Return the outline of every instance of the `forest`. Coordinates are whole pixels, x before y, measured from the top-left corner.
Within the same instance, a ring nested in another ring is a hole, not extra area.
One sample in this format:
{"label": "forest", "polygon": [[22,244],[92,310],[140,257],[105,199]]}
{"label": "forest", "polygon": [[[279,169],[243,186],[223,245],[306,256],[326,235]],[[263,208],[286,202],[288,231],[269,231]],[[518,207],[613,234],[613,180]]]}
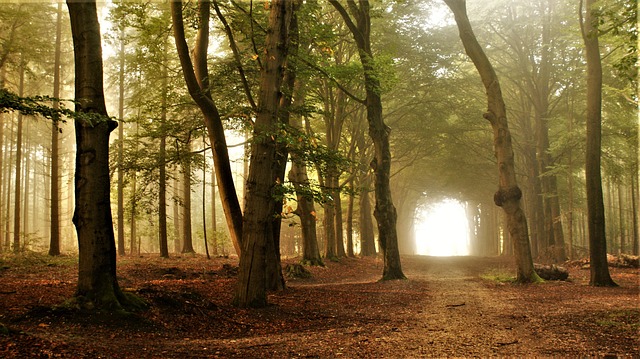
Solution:
{"label": "forest", "polygon": [[[523,355],[632,355],[639,353],[638,192],[639,140],[637,2],[632,0],[409,0],[293,0],[83,1],[9,2],[0,7],[0,279],[0,355],[11,357],[265,357],[379,357]],[[544,269],[569,275],[569,281],[553,282]],[[551,306],[561,306],[566,316],[546,319]],[[133,335],[150,347],[128,345],[125,338]],[[101,336],[112,336],[115,347],[95,343]],[[490,326],[492,343],[479,340]],[[427,231],[428,216],[441,230]],[[166,342],[154,348],[155,336],[164,336]]]}

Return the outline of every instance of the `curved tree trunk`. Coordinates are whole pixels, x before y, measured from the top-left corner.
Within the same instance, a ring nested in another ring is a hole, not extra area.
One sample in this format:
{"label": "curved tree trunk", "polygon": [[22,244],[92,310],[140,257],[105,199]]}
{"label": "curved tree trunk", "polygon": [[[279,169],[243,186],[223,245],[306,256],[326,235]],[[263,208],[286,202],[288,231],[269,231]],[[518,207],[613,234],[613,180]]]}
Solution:
{"label": "curved tree trunk", "polygon": [[489,60],[475,37],[466,13],[466,0],[444,0],[453,13],[459,30],[459,34],[466,52],[473,62],[479,73],[487,93],[488,105],[488,110],[483,117],[490,122],[493,129],[494,149],[499,171],[499,188],[494,197],[495,204],[503,208],[506,215],[508,231],[513,242],[517,268],[517,281],[521,283],[541,281],[534,269],[529,240],[527,222],[521,203],[522,192],[517,184],[515,171],[514,158],[510,132],[508,126],[506,108],[497,76]]}
{"label": "curved tree trunk", "polygon": [[204,123],[207,128],[209,139],[211,143],[213,153],[215,173],[217,177],[218,189],[229,232],[236,252],[240,256],[241,248],[243,218],[233,179],[224,130],[219,112],[212,99],[207,66],[207,54],[209,31],[210,2],[205,0],[199,0],[199,28],[193,55],[194,61],[192,62],[190,52],[186,42],[182,12],[182,1],[171,1],[172,20],[176,45],[186,83],[190,95],[199,107],[204,117]]}
{"label": "curved tree trunk", "polygon": [[382,115],[382,104],[380,94],[380,84],[370,42],[370,27],[369,1],[361,0],[358,5],[352,0],[347,1],[354,20],[337,0],[330,0],[330,2],[339,13],[349,28],[357,45],[364,73],[366,94],[365,105],[367,112],[368,130],[374,145],[374,160],[370,163],[374,171],[375,196],[376,200],[374,214],[377,221],[380,247],[384,256],[383,280],[402,279],[406,278],[401,267],[396,226],[397,220],[397,212],[392,200],[390,182],[391,157],[389,140],[390,128],[384,123]]}

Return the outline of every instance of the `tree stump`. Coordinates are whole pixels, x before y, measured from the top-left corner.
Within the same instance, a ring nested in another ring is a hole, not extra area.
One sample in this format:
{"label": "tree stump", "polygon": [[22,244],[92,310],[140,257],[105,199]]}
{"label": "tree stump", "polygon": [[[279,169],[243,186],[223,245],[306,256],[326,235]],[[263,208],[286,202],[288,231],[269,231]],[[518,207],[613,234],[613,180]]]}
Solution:
{"label": "tree stump", "polygon": [[311,274],[303,265],[299,264],[287,264],[284,269],[285,275],[286,277],[291,279],[300,278],[302,279],[309,278],[312,276]]}

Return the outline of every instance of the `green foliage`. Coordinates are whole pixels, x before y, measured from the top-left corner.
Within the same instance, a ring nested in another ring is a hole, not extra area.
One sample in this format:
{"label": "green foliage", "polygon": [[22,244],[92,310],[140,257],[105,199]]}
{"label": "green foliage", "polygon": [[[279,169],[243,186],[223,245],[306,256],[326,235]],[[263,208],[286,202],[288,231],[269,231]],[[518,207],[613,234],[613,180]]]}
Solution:
{"label": "green foliage", "polygon": [[5,112],[18,111],[25,115],[29,115],[33,116],[38,115],[56,122],[66,122],[64,117],[68,117],[78,121],[82,121],[93,126],[104,121],[109,121],[115,119],[92,112],[78,112],[68,109],[62,104],[60,108],[55,108],[50,104],[56,101],[63,103],[66,100],[55,99],[48,96],[32,96],[22,97],[6,89],[0,89],[0,112]]}

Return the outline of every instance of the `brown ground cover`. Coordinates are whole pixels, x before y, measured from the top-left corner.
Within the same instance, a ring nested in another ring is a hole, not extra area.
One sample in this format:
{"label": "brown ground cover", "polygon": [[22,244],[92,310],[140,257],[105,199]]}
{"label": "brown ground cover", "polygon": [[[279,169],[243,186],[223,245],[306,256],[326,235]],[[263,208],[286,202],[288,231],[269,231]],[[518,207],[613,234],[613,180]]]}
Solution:
{"label": "brown ground cover", "polygon": [[311,267],[312,279],[288,279],[288,290],[269,295],[270,307],[263,309],[240,309],[230,306],[237,268],[236,260],[220,258],[209,260],[201,256],[185,256],[163,259],[152,256],[120,258],[118,270],[121,287],[136,293],[151,305],[147,311],[128,316],[91,315],[58,306],[73,294],[76,278],[75,257],[53,259],[37,255],[2,258],[0,265],[0,358],[278,358],[386,358],[501,356],[599,356],[638,357],[640,352],[639,274],[637,269],[611,268],[612,276],[620,288],[595,288],[587,286],[589,271],[576,266],[569,267],[570,281],[522,286],[502,282],[512,271],[513,265],[509,259],[468,257],[444,258],[411,256],[403,257],[403,267],[409,280],[378,282],[383,266],[379,259],[344,259],[339,262],[328,262],[325,268]]}

